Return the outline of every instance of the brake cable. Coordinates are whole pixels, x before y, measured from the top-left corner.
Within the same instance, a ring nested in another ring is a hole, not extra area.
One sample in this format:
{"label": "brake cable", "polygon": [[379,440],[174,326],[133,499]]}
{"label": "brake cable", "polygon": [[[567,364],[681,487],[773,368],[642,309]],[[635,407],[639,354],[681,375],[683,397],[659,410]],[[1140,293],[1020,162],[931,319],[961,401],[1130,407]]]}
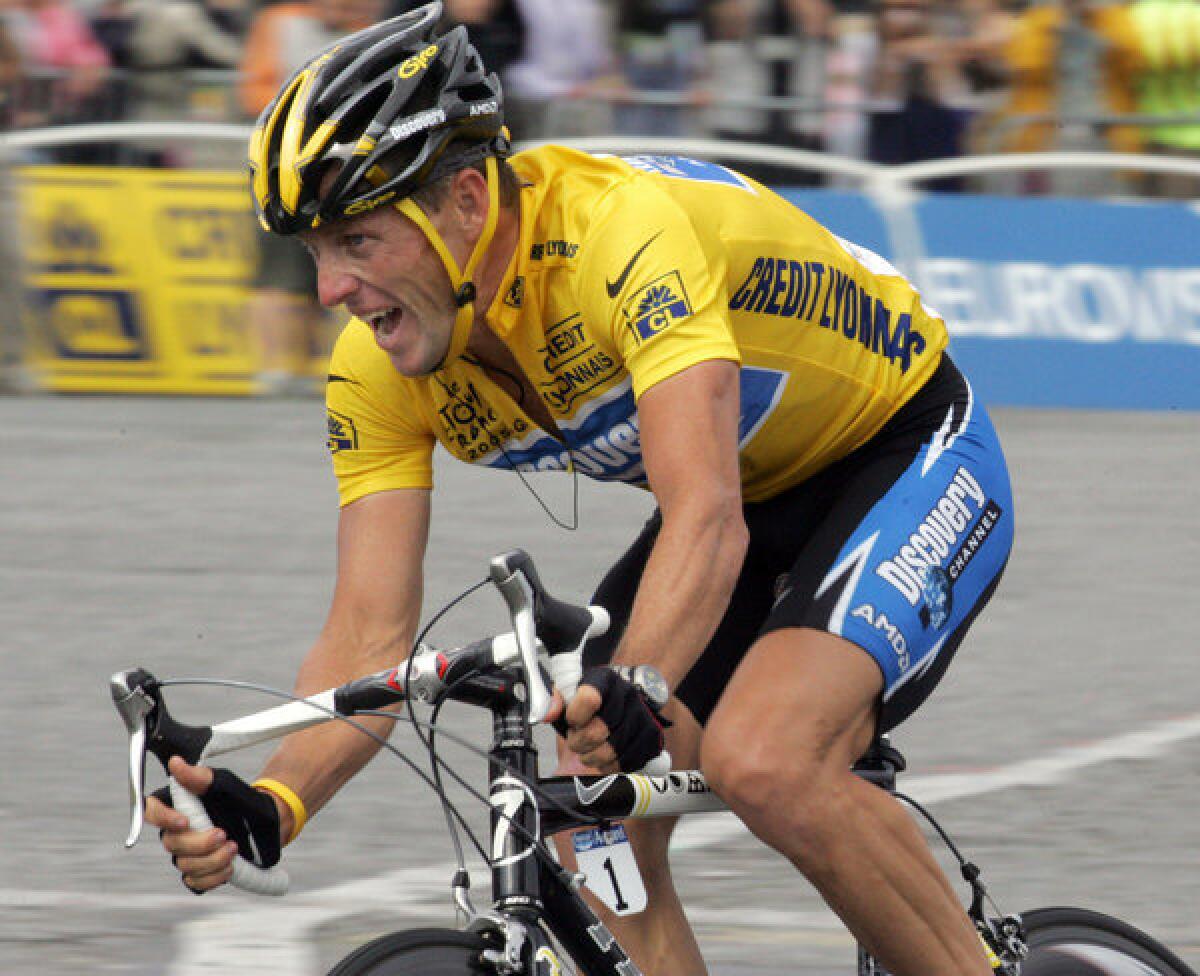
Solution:
{"label": "brake cable", "polygon": [[[303,703],[326,714],[331,718],[345,723],[371,739],[404,763],[432,790],[436,789],[431,777],[413,760],[381,735],[352,718],[302,696],[273,687],[250,682],[227,679],[199,678],[175,678],[158,681],[159,687],[186,686],[199,686],[222,687],[255,692],[292,702]],[[460,813],[455,809],[455,814],[485,863],[491,863],[483,848]],[[393,712],[371,710],[359,714],[398,720],[403,717]],[[423,722],[416,718],[415,723]]]}
{"label": "brake cable", "polygon": [[999,916],[1004,914],[990,894],[981,877],[981,869],[975,864],[965,858],[947,833],[927,809],[910,796],[893,790],[895,797],[919,813],[935,830],[946,847],[958,863],[961,876],[970,887],[972,892],[972,902],[967,914],[974,920],[982,920],[985,901]]}
{"label": "brake cable", "polygon": [[[358,711],[355,715],[383,718],[392,721],[407,720],[428,752],[431,760],[431,772],[427,773],[385,737],[350,717],[291,692],[257,683],[229,679],[181,678],[159,681],[160,686],[216,686],[251,691],[293,702],[303,702],[362,733],[408,766],[437,796],[444,812],[455,853],[457,872],[453,883],[465,886],[469,878],[458,829],[465,833],[484,864],[491,868],[491,859],[463,814],[449,798],[442,783],[441,771],[445,771],[457,784],[482,805],[495,811],[519,837],[527,841],[536,857],[553,870],[561,871],[562,867],[547,848],[544,839],[530,832],[503,811],[497,811],[488,798],[468,783],[434,748],[434,737],[439,733],[475,755],[494,763],[496,758],[458,734],[448,731],[436,723],[440,710],[454,689],[472,676],[467,673],[446,687],[435,704],[429,721],[416,717],[411,696],[404,696],[405,714],[376,709]],[[569,816],[579,818],[587,825],[603,825],[604,818],[571,808],[541,788],[538,782],[504,762],[506,772],[527,787],[541,801]],[[441,607],[422,630],[414,644],[414,650],[429,632],[449,611],[491,581],[484,579],[468,588]],[[409,686],[414,657],[410,652],[405,669],[405,688]]]}

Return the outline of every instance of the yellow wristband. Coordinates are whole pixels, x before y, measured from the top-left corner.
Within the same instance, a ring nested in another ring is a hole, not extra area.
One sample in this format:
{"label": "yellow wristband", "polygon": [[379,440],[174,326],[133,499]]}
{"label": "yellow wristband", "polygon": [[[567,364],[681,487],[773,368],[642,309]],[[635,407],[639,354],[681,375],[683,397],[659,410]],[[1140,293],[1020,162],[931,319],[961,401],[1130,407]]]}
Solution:
{"label": "yellow wristband", "polygon": [[294,821],[292,830],[288,839],[284,842],[285,846],[295,840],[301,832],[307,821],[307,812],[303,803],[296,793],[284,784],[276,780],[268,778],[260,778],[251,785],[255,788],[263,790],[278,798],[290,809]]}

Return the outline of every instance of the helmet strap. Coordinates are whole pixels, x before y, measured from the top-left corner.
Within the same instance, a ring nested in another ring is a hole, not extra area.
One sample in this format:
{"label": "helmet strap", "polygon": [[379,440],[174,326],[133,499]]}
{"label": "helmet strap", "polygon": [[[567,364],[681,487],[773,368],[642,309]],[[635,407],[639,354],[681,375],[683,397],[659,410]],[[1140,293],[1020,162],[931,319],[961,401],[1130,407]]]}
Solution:
{"label": "helmet strap", "polygon": [[448,350],[438,368],[444,368],[459,358],[465,350],[473,326],[477,291],[473,276],[495,234],[499,213],[499,182],[495,157],[488,156],[485,175],[488,192],[488,209],[483,228],[464,268],[460,269],[453,255],[425,212],[408,196],[396,204],[397,209],[420,227],[444,265],[451,283],[458,309]]}

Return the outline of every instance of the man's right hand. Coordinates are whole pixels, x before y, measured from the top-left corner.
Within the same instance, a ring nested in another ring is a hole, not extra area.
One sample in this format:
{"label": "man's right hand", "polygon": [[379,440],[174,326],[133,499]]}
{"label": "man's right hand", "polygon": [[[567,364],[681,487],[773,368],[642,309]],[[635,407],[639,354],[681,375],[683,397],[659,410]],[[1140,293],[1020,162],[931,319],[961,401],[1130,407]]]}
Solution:
{"label": "man's right hand", "polygon": [[190,765],[176,756],[169,762],[168,771],[186,790],[202,800],[215,827],[209,831],[192,830],[185,815],[169,806],[169,795],[165,789],[149,795],[146,805],[146,822],[159,828],[163,846],[180,872],[185,886],[199,894],[226,883],[230,878],[234,856],[239,854],[261,867],[269,867],[278,862],[282,844],[281,805],[271,795],[253,788],[228,771]]}
{"label": "man's right hand", "polygon": [[670,724],[661,717],[643,690],[630,682],[620,671],[608,666],[596,666],[585,671],[576,694],[565,710],[565,719],[568,727],[565,737],[569,748],[588,766],[602,773],[639,771],[662,752],[664,745],[664,727]]}

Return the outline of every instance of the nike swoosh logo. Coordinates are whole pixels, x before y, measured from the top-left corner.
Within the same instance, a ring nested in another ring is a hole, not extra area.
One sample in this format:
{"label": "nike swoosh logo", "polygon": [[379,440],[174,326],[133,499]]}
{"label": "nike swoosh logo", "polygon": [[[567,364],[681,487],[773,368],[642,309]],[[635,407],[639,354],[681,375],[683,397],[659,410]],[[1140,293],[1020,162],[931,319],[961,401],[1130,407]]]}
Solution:
{"label": "nike swoosh logo", "polygon": [[575,777],[575,788],[580,803],[586,806],[591,804],[600,797],[616,778],[616,774],[610,774],[590,786]]}
{"label": "nike swoosh logo", "polygon": [[345,376],[331,373],[327,375],[327,382],[331,383],[338,382],[343,382],[357,385],[357,381]]}
{"label": "nike swoosh logo", "polygon": [[633,256],[615,281],[606,281],[607,293],[610,299],[614,299],[620,294],[633,267],[641,255],[662,232],[660,231],[644,243]]}

